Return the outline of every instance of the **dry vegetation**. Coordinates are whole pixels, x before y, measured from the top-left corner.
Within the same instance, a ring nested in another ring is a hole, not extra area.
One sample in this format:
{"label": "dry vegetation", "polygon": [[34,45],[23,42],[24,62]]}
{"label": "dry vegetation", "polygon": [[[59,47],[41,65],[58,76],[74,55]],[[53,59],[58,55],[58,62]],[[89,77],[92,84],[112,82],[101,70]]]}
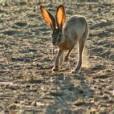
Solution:
{"label": "dry vegetation", "polygon": [[[21,4],[12,4],[5,6],[2,4],[0,7],[0,114],[5,113],[9,111],[12,114],[30,114],[82,114],[86,114],[98,112],[101,114],[113,114],[114,105],[114,82],[113,78],[114,74],[114,13],[114,4],[83,4],[65,5],[66,12],[67,18],[72,15],[77,14],[83,15],[87,18],[90,28],[90,34],[86,42],[83,60],[84,60],[83,67],[77,74],[71,74],[70,72],[76,63],[77,58],[76,55],[77,51],[77,47],[72,51],[71,58],[70,62],[63,64],[63,69],[59,72],[52,72],[53,65],[58,49],[54,47],[54,52],[51,42],[51,32],[50,28],[46,25],[42,19],[39,8],[39,5]],[[46,7],[54,14],[57,4],[52,5],[47,3]]]}

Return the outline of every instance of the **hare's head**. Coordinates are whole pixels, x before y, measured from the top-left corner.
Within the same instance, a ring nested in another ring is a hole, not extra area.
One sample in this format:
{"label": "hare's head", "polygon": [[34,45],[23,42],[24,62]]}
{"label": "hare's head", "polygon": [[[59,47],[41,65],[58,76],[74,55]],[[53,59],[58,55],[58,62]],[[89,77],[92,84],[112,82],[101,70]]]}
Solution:
{"label": "hare's head", "polygon": [[63,5],[59,5],[57,8],[56,15],[55,19],[54,16],[50,13],[48,13],[50,12],[46,10],[45,7],[42,6],[40,7],[42,16],[43,16],[43,18],[48,25],[49,26],[51,27],[53,31],[52,36],[52,41],[53,45],[58,45],[63,41],[62,32],[62,28],[65,22],[66,17],[65,14],[64,8]]}

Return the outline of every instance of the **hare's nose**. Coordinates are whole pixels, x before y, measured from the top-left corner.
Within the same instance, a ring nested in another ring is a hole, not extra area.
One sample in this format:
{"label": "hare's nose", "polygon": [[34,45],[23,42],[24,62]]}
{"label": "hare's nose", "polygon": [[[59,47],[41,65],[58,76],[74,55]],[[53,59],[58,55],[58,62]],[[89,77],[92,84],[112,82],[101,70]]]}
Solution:
{"label": "hare's nose", "polygon": [[57,45],[56,41],[52,41],[52,43],[55,47]]}
{"label": "hare's nose", "polygon": [[53,41],[52,44],[55,45],[56,45],[56,42]]}

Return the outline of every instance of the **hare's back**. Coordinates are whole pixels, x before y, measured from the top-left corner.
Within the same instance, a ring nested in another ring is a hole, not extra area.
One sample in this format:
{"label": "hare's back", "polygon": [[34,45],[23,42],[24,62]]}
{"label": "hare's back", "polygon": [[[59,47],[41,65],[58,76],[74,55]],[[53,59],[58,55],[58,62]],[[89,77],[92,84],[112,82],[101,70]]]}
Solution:
{"label": "hare's back", "polygon": [[72,37],[77,37],[79,39],[82,37],[85,31],[87,23],[86,18],[83,16],[76,15],[71,17],[70,17],[66,22],[63,28],[64,33],[66,36],[71,38]]}

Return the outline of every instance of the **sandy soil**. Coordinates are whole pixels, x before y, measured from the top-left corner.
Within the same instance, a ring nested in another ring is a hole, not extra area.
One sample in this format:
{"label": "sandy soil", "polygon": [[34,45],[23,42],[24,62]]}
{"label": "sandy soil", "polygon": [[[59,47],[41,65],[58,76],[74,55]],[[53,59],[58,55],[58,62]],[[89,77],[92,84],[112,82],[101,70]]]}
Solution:
{"label": "sandy soil", "polygon": [[[114,64],[114,9],[113,4],[91,4],[65,5],[66,12],[67,18],[74,14],[78,14],[86,16],[90,27],[90,33],[85,45],[84,55],[83,60],[83,66],[81,70],[76,74],[71,74],[70,72],[76,63],[78,59],[77,58],[77,47],[72,51],[71,55],[70,62],[64,63],[60,72],[52,72],[52,67],[53,67],[56,54],[57,54],[58,48],[52,46],[51,41],[51,35],[52,31],[44,22],[42,18],[40,13],[39,6],[22,4],[12,5],[6,6],[4,7],[0,6],[0,114],[6,113],[10,112],[10,114],[60,114],[87,114],[91,113],[100,112],[100,114],[113,114],[114,104]],[[48,4],[46,7],[53,13],[55,12],[56,4],[52,5]]]}

